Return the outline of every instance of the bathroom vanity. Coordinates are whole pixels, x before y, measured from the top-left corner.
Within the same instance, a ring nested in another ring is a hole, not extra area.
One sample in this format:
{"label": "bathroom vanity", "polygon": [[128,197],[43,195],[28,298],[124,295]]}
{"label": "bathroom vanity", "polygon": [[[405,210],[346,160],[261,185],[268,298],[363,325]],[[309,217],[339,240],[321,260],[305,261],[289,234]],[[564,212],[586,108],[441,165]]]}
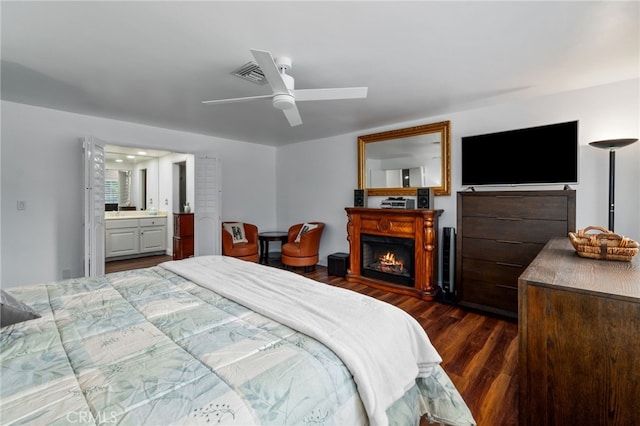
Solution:
{"label": "bathroom vanity", "polygon": [[167,239],[167,220],[166,213],[159,213],[153,216],[147,212],[135,211],[122,211],[118,212],[107,212],[105,216],[105,241],[106,247],[105,256],[107,261],[118,259],[166,253]]}

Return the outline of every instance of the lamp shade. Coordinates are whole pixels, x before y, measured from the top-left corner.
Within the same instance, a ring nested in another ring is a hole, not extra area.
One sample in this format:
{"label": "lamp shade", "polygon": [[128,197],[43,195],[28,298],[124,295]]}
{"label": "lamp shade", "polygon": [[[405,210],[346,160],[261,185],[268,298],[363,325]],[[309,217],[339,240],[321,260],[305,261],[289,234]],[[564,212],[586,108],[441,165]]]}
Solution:
{"label": "lamp shade", "polygon": [[611,150],[624,147],[637,141],[639,139],[627,138],[625,139],[617,139],[603,140],[591,142],[590,141],[589,145],[599,148],[605,149],[609,149]]}

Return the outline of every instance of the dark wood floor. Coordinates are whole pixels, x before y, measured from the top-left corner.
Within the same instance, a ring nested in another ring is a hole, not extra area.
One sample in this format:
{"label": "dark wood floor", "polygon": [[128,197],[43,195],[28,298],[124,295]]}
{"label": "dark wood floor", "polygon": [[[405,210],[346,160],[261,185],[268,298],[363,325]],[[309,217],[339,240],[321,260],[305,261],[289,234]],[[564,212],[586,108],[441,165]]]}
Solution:
{"label": "dark wood floor", "polygon": [[[317,266],[315,270],[304,274],[302,267],[293,271],[321,282],[359,292],[398,306],[416,318],[426,331],[433,344],[443,358],[442,366],[464,398],[479,426],[506,426],[518,424],[517,331],[516,323],[467,311],[455,306],[436,302],[426,302],[412,297],[399,295],[372,288],[360,284],[348,283],[344,278],[327,275],[327,267]],[[110,272],[151,266],[170,259],[169,255],[106,263],[106,271]]]}
{"label": "dark wood floor", "polygon": [[113,261],[105,262],[105,272],[108,273],[116,272],[140,268],[144,268],[154,266],[166,261],[172,260],[172,256],[168,255],[162,255],[158,256],[152,256],[136,258],[124,260]]}

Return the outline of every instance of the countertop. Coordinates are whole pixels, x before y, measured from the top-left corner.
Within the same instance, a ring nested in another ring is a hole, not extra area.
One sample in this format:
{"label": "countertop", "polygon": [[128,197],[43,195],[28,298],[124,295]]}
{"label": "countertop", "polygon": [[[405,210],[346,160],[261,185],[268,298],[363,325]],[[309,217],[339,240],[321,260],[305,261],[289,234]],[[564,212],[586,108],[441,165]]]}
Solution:
{"label": "countertop", "polygon": [[105,220],[133,219],[152,218],[158,218],[167,217],[167,212],[163,211],[158,212],[140,211],[119,211],[117,212],[105,212]]}

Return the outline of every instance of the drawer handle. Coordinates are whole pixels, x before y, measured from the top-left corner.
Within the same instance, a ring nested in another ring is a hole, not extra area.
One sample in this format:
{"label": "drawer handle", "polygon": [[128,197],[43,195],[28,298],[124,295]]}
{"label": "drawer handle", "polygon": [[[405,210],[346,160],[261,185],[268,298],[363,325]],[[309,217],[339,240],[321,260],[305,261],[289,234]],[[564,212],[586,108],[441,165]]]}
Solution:
{"label": "drawer handle", "polygon": [[495,219],[500,220],[517,221],[521,221],[524,219],[520,218],[502,217],[498,217]]}
{"label": "drawer handle", "polygon": [[496,198],[523,198],[523,196],[517,195],[497,195]]}
{"label": "drawer handle", "polygon": [[502,262],[494,262],[498,265],[502,266],[513,267],[522,268],[523,266],[524,265],[510,263]]}
{"label": "drawer handle", "polygon": [[514,244],[524,244],[524,243],[520,241],[504,240],[494,240],[499,243]]}

